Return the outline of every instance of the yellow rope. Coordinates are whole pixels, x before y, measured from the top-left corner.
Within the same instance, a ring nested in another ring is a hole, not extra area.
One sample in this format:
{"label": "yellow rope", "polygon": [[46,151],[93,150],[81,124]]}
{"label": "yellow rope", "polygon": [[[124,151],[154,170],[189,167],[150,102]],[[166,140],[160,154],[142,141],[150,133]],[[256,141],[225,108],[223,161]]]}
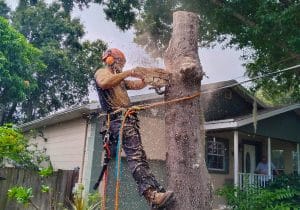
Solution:
{"label": "yellow rope", "polygon": [[[136,105],[128,107],[129,108],[119,108],[117,107],[115,111],[114,111],[109,114],[116,114],[121,112],[125,112],[125,113],[130,110],[133,111],[137,112],[138,111],[149,109],[160,106],[170,104],[184,101],[193,99],[194,98],[199,97],[201,94],[201,92],[198,92],[190,96],[186,96],[179,98],[172,99],[167,101],[162,101],[149,104]],[[102,113],[98,115],[100,116],[98,117],[109,115],[106,113]]]}

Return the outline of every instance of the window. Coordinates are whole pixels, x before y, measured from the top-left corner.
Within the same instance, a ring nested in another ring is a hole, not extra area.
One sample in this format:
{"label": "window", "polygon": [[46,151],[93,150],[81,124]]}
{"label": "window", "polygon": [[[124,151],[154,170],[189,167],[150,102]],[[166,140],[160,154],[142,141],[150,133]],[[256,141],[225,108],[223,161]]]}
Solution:
{"label": "window", "polygon": [[284,168],[284,150],[272,150],[271,159],[272,157],[272,162],[277,170],[284,170],[285,166]]}
{"label": "window", "polygon": [[206,161],[208,170],[211,171],[227,172],[228,166],[228,141],[225,139],[218,138],[214,137],[207,137],[206,150]]}

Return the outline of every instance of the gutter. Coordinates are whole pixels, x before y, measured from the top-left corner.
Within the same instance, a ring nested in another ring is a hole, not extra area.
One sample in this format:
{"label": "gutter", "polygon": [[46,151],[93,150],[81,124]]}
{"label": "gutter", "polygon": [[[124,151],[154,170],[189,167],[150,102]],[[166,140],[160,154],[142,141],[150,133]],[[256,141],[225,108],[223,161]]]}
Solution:
{"label": "gutter", "polygon": [[76,107],[69,109],[64,110],[45,117],[35,120],[19,125],[18,124],[18,128],[19,128],[24,132],[40,127],[52,125],[63,121],[72,120],[72,119],[81,117],[85,115],[88,115],[92,113],[99,112],[101,109],[98,103],[93,103],[91,104],[84,105],[77,107]]}
{"label": "gutter", "polygon": [[85,165],[85,160],[84,162],[86,154],[86,149],[88,134],[88,129],[90,120],[89,116],[86,116],[86,120],[85,133],[84,138],[83,153],[82,157],[81,164],[80,172],[78,182],[81,183],[82,183],[83,178],[83,174]]}

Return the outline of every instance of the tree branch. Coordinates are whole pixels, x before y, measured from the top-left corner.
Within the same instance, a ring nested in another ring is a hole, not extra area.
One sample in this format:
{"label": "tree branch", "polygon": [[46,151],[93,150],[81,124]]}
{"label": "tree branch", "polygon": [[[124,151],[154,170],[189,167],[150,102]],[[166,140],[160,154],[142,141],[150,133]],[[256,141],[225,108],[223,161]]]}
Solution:
{"label": "tree branch", "polygon": [[286,8],[291,5],[289,4],[291,3],[290,0],[279,0],[279,2],[283,4]]}
{"label": "tree branch", "polygon": [[13,102],[6,117],[6,120],[12,120],[13,114],[15,113],[17,105],[17,102]]}
{"label": "tree branch", "polygon": [[[256,27],[258,25],[255,22],[248,19],[246,17],[239,13],[235,12],[233,12],[232,15],[242,22],[248,26],[252,27]],[[280,43],[274,43],[276,46],[287,50],[287,53],[292,57],[300,60],[300,54],[290,50],[288,48],[284,43],[278,42]],[[210,0],[212,3],[219,7],[224,7],[224,5],[221,1],[217,0]]]}

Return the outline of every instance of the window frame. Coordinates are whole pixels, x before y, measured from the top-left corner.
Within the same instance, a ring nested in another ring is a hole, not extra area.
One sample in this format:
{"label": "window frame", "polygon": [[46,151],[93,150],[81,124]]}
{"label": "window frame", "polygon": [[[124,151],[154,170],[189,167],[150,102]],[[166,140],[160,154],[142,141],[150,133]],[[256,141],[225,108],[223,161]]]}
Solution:
{"label": "window frame", "polygon": [[[274,164],[276,170],[283,171],[286,169],[285,157],[284,153],[285,155],[285,150],[281,149],[272,149],[271,152],[271,163]],[[283,168],[279,167],[276,165],[277,163],[278,162],[273,159],[275,155],[274,156],[273,152],[281,151],[279,152],[281,152],[280,156],[281,154],[282,161],[281,159],[282,163],[279,163],[283,165]]]}
{"label": "window frame", "polygon": [[[210,173],[215,173],[228,174],[229,172],[229,143],[228,139],[212,136],[206,136],[205,152],[205,156],[207,169],[209,172]],[[208,155],[209,157],[208,150],[208,146],[209,142],[213,141],[214,138],[216,142],[221,143],[224,145],[224,151],[225,149],[224,156],[224,168],[222,169],[213,168],[209,168],[208,163]]]}

